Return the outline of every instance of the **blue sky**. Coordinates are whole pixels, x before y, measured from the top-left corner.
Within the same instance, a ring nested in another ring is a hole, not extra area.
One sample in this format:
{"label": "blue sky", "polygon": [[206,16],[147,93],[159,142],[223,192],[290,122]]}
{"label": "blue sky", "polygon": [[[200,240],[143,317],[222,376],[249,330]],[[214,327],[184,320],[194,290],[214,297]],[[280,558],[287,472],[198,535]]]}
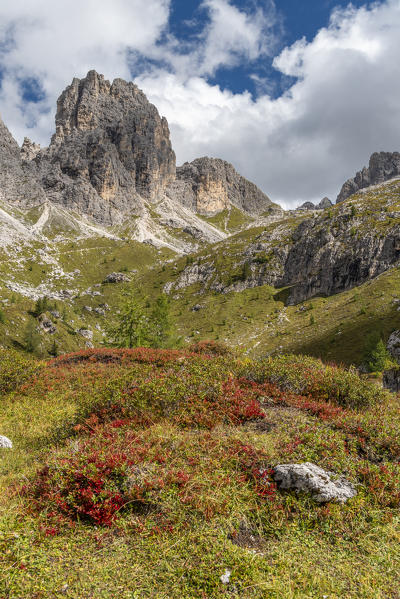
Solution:
{"label": "blue sky", "polygon": [[[275,4],[278,35],[276,41],[276,50],[278,51],[304,37],[310,42],[319,30],[328,25],[331,13],[335,8],[348,6],[349,2],[345,0],[276,0]],[[245,62],[239,66],[231,68],[220,68],[210,81],[236,93],[240,93],[247,90],[254,94],[260,93],[255,82],[249,75],[255,74],[262,78],[267,77],[270,83],[269,90],[275,98],[289,87],[292,80],[285,78],[271,66],[273,57],[263,58],[250,63]],[[198,0],[173,0],[171,5],[170,28],[179,40],[187,40],[192,39],[201,32],[207,19],[207,13],[201,6],[202,2]],[[268,3],[261,1],[232,0],[231,4],[243,11],[248,10],[255,6],[261,7]],[[353,0],[351,4],[355,7],[365,6],[369,3],[362,0]]]}
{"label": "blue sky", "polygon": [[34,0],[0,1],[0,114],[19,143],[27,136],[45,146],[53,133],[57,97],[74,77],[83,77],[93,68],[110,80],[119,77],[134,81],[168,120],[178,164],[205,155],[220,157],[233,163],[237,170],[261,187],[273,200],[291,207],[308,200],[318,201],[326,194],[334,200],[343,181],[367,164],[371,152],[400,150],[400,0],[380,0],[373,2],[334,0],[92,0]]}

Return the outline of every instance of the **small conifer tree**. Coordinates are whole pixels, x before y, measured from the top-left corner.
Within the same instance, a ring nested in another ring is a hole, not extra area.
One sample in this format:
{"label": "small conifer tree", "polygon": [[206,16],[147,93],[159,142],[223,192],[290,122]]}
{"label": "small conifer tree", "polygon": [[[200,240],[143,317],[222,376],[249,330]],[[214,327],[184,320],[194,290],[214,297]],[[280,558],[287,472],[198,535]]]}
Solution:
{"label": "small conifer tree", "polygon": [[368,368],[370,372],[381,372],[388,368],[392,365],[392,360],[390,355],[386,348],[384,343],[382,339],[380,338],[371,352],[370,356],[370,360],[368,364]]}
{"label": "small conifer tree", "polygon": [[31,353],[35,353],[38,349],[40,342],[40,336],[36,329],[36,325],[35,321],[30,319],[27,324],[24,335],[25,348],[27,352]]}

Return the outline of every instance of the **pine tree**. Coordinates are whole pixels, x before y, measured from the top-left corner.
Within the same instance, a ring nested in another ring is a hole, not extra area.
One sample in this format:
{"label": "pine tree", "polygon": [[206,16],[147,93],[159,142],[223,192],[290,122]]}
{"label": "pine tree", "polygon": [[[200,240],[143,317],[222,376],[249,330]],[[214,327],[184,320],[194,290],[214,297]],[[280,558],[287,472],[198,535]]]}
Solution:
{"label": "pine tree", "polygon": [[126,347],[130,348],[149,345],[151,329],[149,322],[149,318],[143,305],[138,299],[133,296],[126,295],[122,297],[117,316],[115,325],[110,325],[107,330],[108,336],[110,340],[110,344],[119,347]]}
{"label": "pine tree", "polygon": [[51,356],[56,357],[58,356],[58,349],[57,344],[55,340],[56,339],[54,339],[50,349],[49,348],[48,352]]}
{"label": "pine tree", "polygon": [[25,349],[31,353],[35,353],[38,349],[40,342],[40,336],[36,329],[36,322],[30,319],[26,327],[24,335]]}
{"label": "pine tree", "polygon": [[48,310],[49,308],[49,302],[47,296],[43,296],[45,297],[39,298],[37,299],[35,303],[34,312],[33,310],[33,315],[37,317]]}
{"label": "pine tree", "polygon": [[140,299],[136,296],[126,294],[122,296],[118,312],[116,316],[116,323],[107,328],[108,343],[115,346],[132,348],[141,346],[150,347],[164,347],[169,345],[171,341],[171,328],[169,316],[169,303],[168,299],[165,295],[161,295],[153,304],[147,299]]}
{"label": "pine tree", "polygon": [[150,321],[152,340],[151,346],[156,347],[165,347],[170,339],[171,334],[171,330],[169,308],[169,302],[168,297],[163,293],[156,301],[150,316]]}
{"label": "pine tree", "polygon": [[368,366],[370,372],[381,372],[390,367],[392,362],[391,357],[382,339],[380,338],[373,349],[370,354],[370,360]]}

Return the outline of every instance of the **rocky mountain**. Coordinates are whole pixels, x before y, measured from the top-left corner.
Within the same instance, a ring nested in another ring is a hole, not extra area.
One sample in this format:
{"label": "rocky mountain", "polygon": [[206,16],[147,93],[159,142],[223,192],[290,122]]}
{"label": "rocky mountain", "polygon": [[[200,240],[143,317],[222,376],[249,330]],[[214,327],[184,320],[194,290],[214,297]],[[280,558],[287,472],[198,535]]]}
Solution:
{"label": "rocky mountain", "polygon": [[[306,300],[328,297],[333,305],[335,298],[375,281],[378,294],[380,274],[392,276],[400,262],[400,181],[397,176],[399,154],[382,153],[371,156],[370,167],[342,187],[348,192],[359,186],[358,192],[333,206],[327,197],[316,205],[310,202],[291,212],[280,209],[264,193],[238,173],[232,165],[220,159],[203,157],[176,167],[167,123],[134,84],[117,79],[112,84],[92,70],[84,79],[74,79],[58,100],[55,133],[48,148],[43,148],[26,138],[20,148],[4,124],[0,122],[0,289],[7,325],[0,324],[0,343],[23,345],[23,331],[33,302],[44,296],[60,304],[54,312],[68,314],[65,320],[46,314],[47,329],[41,321],[36,323],[45,348],[56,338],[60,348],[70,349],[103,342],[106,309],[110,320],[117,305],[118,289],[132,284],[149,298],[164,291],[176,305],[176,318],[183,336],[210,335],[210,331],[195,323],[211,323],[214,334],[227,334],[225,328],[227,304],[233,309],[232,340],[236,343],[241,328],[236,321],[242,318],[238,305],[251,295],[258,331],[252,331],[250,319],[244,326],[247,346],[256,338],[273,350],[281,342],[279,335],[287,314],[296,314]],[[388,331],[393,320],[393,310],[385,305]],[[302,334],[307,337],[304,317]],[[358,322],[359,312],[350,314]],[[267,309],[268,315],[257,320]]]}
{"label": "rocky mountain", "polygon": [[221,159],[202,157],[190,163],[186,162],[182,166],[177,168],[176,179],[167,189],[167,193],[195,212],[206,215],[210,215],[220,212],[233,206],[254,215],[260,214],[270,209],[279,211],[279,207],[272,203],[270,199],[255,185],[240,175],[231,164]]}
{"label": "rocky mountain", "polygon": [[[175,176],[175,155],[172,149],[167,121],[160,117],[157,110],[134,84],[117,79],[111,84],[94,71],[90,71],[85,79],[74,79],[57,101],[56,130],[49,147],[38,152],[30,152],[32,166],[36,169],[36,176],[49,200],[90,217],[99,224],[107,225],[122,222],[125,214],[140,214],[143,210],[145,200],[155,201],[162,194],[166,186]],[[23,149],[23,159],[27,159],[27,152]]]}
{"label": "rocky mountain", "polygon": [[347,180],[343,185],[336,201],[338,203],[343,201],[353,194],[367,187],[385,182],[396,177],[400,177],[400,152],[376,152],[371,155],[369,162],[369,166],[356,173],[355,177]]}
{"label": "rocky mountain", "polygon": [[254,230],[254,236],[250,242],[248,232],[244,236],[245,244],[238,235],[236,240],[228,239],[220,243],[217,250],[219,256],[207,255],[191,262],[166,290],[170,292],[200,283],[203,288],[225,293],[268,285],[278,288],[287,288],[286,301],[288,305],[297,304],[317,295],[326,296],[345,291],[377,276],[400,262],[400,181],[396,180],[382,186],[378,189],[372,188],[367,192],[353,196],[351,203],[347,202],[316,214],[308,210],[296,212],[295,218],[283,218],[260,231]]}
{"label": "rocky mountain", "polygon": [[[43,148],[26,138],[21,150],[4,125],[0,126],[0,165],[1,169],[0,188],[6,200],[24,207],[38,206],[46,200],[89,218],[96,224],[107,226],[125,223],[127,216],[142,217],[148,213],[148,205],[166,201],[170,211],[170,220],[181,223],[182,218],[174,219],[181,206],[199,214],[208,215],[235,207],[251,214],[259,214],[268,210],[272,205],[271,200],[254,185],[239,175],[229,163],[217,159],[203,158],[176,169],[175,154],[171,145],[168,123],[134,83],[116,79],[111,83],[94,71],[90,71],[84,79],[75,78],[58,99],[55,122],[56,130],[48,148]],[[184,222],[182,228],[193,227],[193,222]]]}
{"label": "rocky mountain", "polygon": [[329,198],[328,197],[324,197],[318,204],[315,204],[309,201],[305,202],[296,209],[298,210],[323,210],[332,206],[333,205]]}
{"label": "rocky mountain", "polygon": [[21,150],[6,126],[0,118],[0,197],[9,201],[18,206],[29,206],[41,203],[45,200],[45,193],[43,189],[36,179],[34,171],[31,165],[21,160]]}

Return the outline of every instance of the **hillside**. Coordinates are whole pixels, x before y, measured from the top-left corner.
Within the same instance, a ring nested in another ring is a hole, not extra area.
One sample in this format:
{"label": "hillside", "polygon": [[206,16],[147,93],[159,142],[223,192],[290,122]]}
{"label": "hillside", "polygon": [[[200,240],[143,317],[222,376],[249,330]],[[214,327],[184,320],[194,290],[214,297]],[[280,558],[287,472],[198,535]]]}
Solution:
{"label": "hillside", "polygon": [[[215,228],[224,239],[211,243],[199,242],[201,247],[181,256],[174,247],[158,246],[119,235],[116,228],[108,229],[92,225],[77,215],[73,222],[77,229],[67,228],[65,212],[53,206],[22,212],[4,205],[3,220],[16,226],[13,239],[20,234],[18,247],[9,244],[3,251],[0,278],[3,284],[2,299],[5,322],[0,325],[0,338],[3,345],[24,347],[24,332],[36,299],[47,295],[53,308],[46,313],[56,330],[49,334],[38,323],[41,339],[41,353],[45,356],[55,340],[60,352],[84,347],[89,341],[77,331],[89,330],[92,336],[90,343],[103,344],[106,321],[112,321],[122,290],[140,291],[142,297],[156,298],[163,292],[168,293],[173,326],[184,344],[196,339],[218,339],[233,345],[245,345],[253,356],[278,351],[291,351],[310,354],[348,364],[362,364],[372,338],[386,337],[400,325],[399,294],[400,183],[395,180],[364,190],[347,201],[322,211],[301,211],[254,218],[233,207],[212,217],[201,217],[202,222]],[[181,230],[168,229],[175,243],[188,243],[190,236]],[[103,283],[111,272],[121,272],[125,281],[114,284]],[[152,207],[153,222],[160,218]]]}
{"label": "hillside", "polygon": [[[93,70],[83,79],[74,79],[59,97],[55,121],[55,132],[47,149],[26,139],[20,149],[3,123],[0,127],[0,345],[25,350],[27,329],[38,335],[35,352],[38,357],[104,344],[107,339],[106,325],[115,321],[122,291],[152,302],[163,293],[168,294],[172,327],[181,345],[208,338],[243,347],[253,356],[282,351],[306,353],[348,364],[362,365],[372,344],[398,327],[398,267],[400,255],[400,186],[397,153],[374,153],[368,166],[345,184],[334,207],[326,197],[316,207],[308,201],[297,210],[285,211],[223,159],[203,157],[177,167],[166,121],[135,84],[118,79],[111,83]],[[35,301],[47,297],[47,306],[42,314],[35,314]]]}
{"label": "hillside", "polygon": [[[115,599],[216,599],[224,597],[299,599],[398,599],[400,476],[400,422],[398,397],[384,390],[381,384],[399,389],[399,368],[393,361],[399,353],[400,339],[391,336],[391,358],[385,348],[389,336],[400,327],[400,186],[398,153],[374,153],[367,167],[345,183],[334,206],[328,198],[285,211],[223,159],[204,156],[177,167],[167,122],[134,83],[117,79],[111,82],[92,70],[84,79],[74,79],[58,98],[54,135],[45,149],[26,138],[21,148],[0,119],[0,562],[0,599]],[[115,330],[129,309],[128,336]],[[142,325],[158,333],[135,334]],[[116,345],[157,346],[118,349]],[[372,359],[379,349],[382,361]]]}
{"label": "hillside", "polygon": [[[0,448],[2,467],[0,481],[0,546],[2,558],[1,596],[13,599],[18,597],[143,598],[179,597],[194,598],[238,596],[249,598],[279,597],[388,598],[397,597],[399,564],[397,518],[400,494],[398,401],[358,375],[308,358],[280,357],[258,362],[233,355],[221,346],[205,344],[182,351],[141,349],[131,350],[88,350],[46,362],[32,362],[8,351],[0,351],[1,433],[13,441],[13,449]],[[274,477],[279,463],[309,462],[345,478],[357,494],[346,503],[320,502],[308,494],[282,490]]]}

